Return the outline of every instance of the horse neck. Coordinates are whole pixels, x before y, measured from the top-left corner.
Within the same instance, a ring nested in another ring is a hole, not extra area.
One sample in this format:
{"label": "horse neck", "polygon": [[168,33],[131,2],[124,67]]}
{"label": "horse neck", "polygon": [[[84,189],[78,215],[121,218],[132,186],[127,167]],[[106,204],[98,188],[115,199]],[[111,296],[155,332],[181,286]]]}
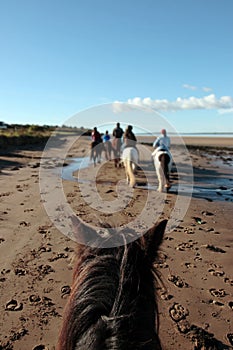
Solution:
{"label": "horse neck", "polygon": [[67,307],[60,339],[60,345],[59,350],[78,349],[83,350],[88,348],[89,350],[136,349],[161,349],[159,341],[154,329],[155,329],[156,307],[154,285],[154,280],[150,265],[146,259],[142,250],[135,241],[132,245],[116,248],[91,250],[89,248],[79,251],[79,257],[75,268],[72,292],[69,303]]}
{"label": "horse neck", "polygon": [[146,330],[146,336],[148,336],[148,332],[151,332],[151,336],[153,337],[156,321],[156,310],[157,312],[155,293],[154,275],[152,265],[147,259],[143,250],[138,246],[138,242],[133,242],[126,252],[126,257],[122,258],[121,275],[122,277],[119,284],[119,293],[117,296],[113,310],[116,315],[125,315],[132,321],[129,328],[128,333],[137,338],[137,334],[143,338],[142,330]]}
{"label": "horse neck", "polygon": [[130,349],[157,350],[161,348],[158,336],[155,330],[156,326],[156,321],[157,309],[155,295],[154,276],[152,266],[146,258],[143,250],[135,242],[128,247],[124,252],[121,258],[120,265],[120,275],[119,284],[115,300],[110,315],[104,319],[111,336],[107,341],[108,346],[107,349]]}
{"label": "horse neck", "polygon": [[73,275],[72,292],[70,296],[69,301],[65,309],[64,317],[57,350],[70,350],[77,349],[82,350],[87,349],[91,350],[98,349],[105,349],[101,344],[102,335],[105,328],[104,322],[100,322],[103,315],[108,315],[111,311],[114,301],[119,280],[118,266],[116,261],[114,248],[110,251],[106,249],[93,249],[79,245],[77,252],[77,259]]}

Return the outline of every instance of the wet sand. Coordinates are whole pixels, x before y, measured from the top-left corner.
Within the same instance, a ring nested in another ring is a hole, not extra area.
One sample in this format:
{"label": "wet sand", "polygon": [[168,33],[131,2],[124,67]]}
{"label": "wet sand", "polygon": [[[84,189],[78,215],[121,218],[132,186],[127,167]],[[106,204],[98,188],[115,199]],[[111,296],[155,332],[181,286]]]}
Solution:
{"label": "wet sand", "polygon": [[183,139],[186,145],[190,145],[199,146],[197,145],[205,146],[222,147],[226,147],[233,148],[233,137],[183,137]]}
{"label": "wet sand", "polygon": [[[202,189],[193,194],[187,213],[175,228],[166,232],[157,267],[161,274],[163,283],[158,290],[158,300],[160,316],[160,335],[164,350],[183,349],[189,350],[201,347],[201,342],[206,342],[201,349],[206,349],[209,342],[209,349],[230,349],[233,331],[232,326],[233,299],[232,294],[233,277],[232,272],[232,230],[233,226],[232,207],[232,162],[233,158],[232,150],[227,151],[213,150],[209,153],[201,147],[189,148],[194,169],[194,189]],[[65,304],[67,300],[72,277],[72,255],[76,243],[62,234],[50,220],[44,208],[40,193],[39,180],[40,159],[43,148],[31,149],[23,149],[15,149],[6,154],[6,150],[1,150],[0,235],[0,349],[9,349],[24,350],[55,349],[59,329]],[[93,210],[83,200],[78,181],[63,180],[63,188],[67,201],[77,215],[87,222],[97,224],[100,217],[93,215]],[[116,182],[125,177],[123,169],[115,169],[113,161],[99,167],[99,179],[107,179],[97,184],[100,196],[106,200],[116,199]],[[101,219],[126,222],[138,214],[145,201],[145,190],[138,186],[134,192],[134,198],[129,207],[118,215],[102,214]],[[173,210],[177,197],[176,189],[177,175],[175,171],[171,174],[173,186],[170,193],[163,199],[164,203],[159,219],[168,218]],[[69,158],[85,156],[89,146],[88,139],[84,138],[70,149]],[[206,140],[190,138],[184,141],[188,144],[206,146]],[[214,145],[232,147],[232,139],[218,140],[214,138]],[[144,175],[139,172],[137,176],[137,183],[143,185]],[[149,166],[149,171],[154,177],[153,166]]]}

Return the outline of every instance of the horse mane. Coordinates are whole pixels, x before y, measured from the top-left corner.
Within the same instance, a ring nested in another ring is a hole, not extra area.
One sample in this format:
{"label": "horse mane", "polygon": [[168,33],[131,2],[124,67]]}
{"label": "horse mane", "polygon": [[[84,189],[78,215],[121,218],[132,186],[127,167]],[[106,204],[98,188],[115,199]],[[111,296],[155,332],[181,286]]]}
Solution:
{"label": "horse mane", "polygon": [[72,291],[64,313],[63,322],[57,350],[109,350],[130,349],[157,350],[162,348],[157,334],[158,320],[155,286],[158,276],[153,266],[157,256],[158,248],[161,242],[166,223],[166,220],[150,229],[147,234],[133,242],[118,247],[108,248],[91,247],[79,244],[76,253],[76,262],[73,275]]}

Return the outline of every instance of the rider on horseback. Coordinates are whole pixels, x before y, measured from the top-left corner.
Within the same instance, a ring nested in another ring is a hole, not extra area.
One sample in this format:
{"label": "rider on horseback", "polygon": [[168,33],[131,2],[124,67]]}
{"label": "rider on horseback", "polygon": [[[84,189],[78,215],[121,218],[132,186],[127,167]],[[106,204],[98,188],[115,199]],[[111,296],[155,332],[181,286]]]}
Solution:
{"label": "rider on horseback", "polygon": [[102,143],[103,139],[102,141],[101,135],[97,129],[97,127],[94,127],[93,132],[92,130],[91,137],[92,140],[91,145],[91,152],[90,159],[94,158],[93,157],[93,151],[96,146],[101,143]]}
{"label": "rider on horseback", "polygon": [[101,142],[102,142],[101,134],[98,132],[97,127],[94,127],[94,128],[91,135],[92,141],[93,142],[95,142],[97,144]]}
{"label": "rider on horseback", "polygon": [[158,137],[156,139],[153,144],[154,149],[155,148],[159,147],[163,147],[164,146],[166,150],[170,148],[170,139],[167,135],[167,133],[165,129],[162,129],[161,131],[161,135]]}
{"label": "rider on horseback", "polygon": [[122,152],[125,148],[130,147],[134,147],[136,150],[138,154],[138,158],[139,156],[139,152],[137,146],[136,148],[137,139],[133,131],[133,127],[132,125],[128,125],[125,131],[123,138],[124,142],[122,148]]}
{"label": "rider on horseback", "polygon": [[136,144],[137,140],[135,135],[132,130],[134,128],[130,125],[129,124],[125,131],[123,139],[124,139],[124,148],[127,147],[135,147],[136,149]]}
{"label": "rider on horseback", "polygon": [[112,144],[114,153],[114,157],[115,167],[119,166],[117,165],[121,166],[120,163],[120,152],[122,143],[121,139],[124,133],[123,129],[120,127],[120,123],[118,122],[115,127],[112,134],[114,138],[113,139]]}
{"label": "rider on horseback", "polygon": [[[168,137],[165,129],[161,129],[161,136],[157,137],[152,146],[156,149],[152,152],[152,155],[159,180],[159,191],[163,191],[163,185],[162,185],[164,181],[163,179],[165,176],[165,187],[168,191],[169,190],[171,186],[169,176],[170,169],[172,161],[172,156],[169,149],[170,147],[170,138]],[[160,169],[162,169],[162,174],[160,170]]]}

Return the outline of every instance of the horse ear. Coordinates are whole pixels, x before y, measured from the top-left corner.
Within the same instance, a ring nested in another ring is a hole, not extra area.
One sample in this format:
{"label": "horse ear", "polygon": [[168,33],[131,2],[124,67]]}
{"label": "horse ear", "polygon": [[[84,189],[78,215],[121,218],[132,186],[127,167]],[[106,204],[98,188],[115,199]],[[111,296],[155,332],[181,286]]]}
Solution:
{"label": "horse ear", "polygon": [[167,223],[168,220],[164,220],[157,224],[156,224],[150,229],[147,232],[144,236],[145,242],[145,247],[146,253],[148,257],[151,261],[154,261],[157,255],[157,254],[159,247],[161,244],[162,243],[164,234]]}
{"label": "horse ear", "polygon": [[90,245],[97,239],[97,235],[96,231],[89,226],[83,223],[79,218],[75,216],[71,216],[70,218],[72,222],[74,236],[76,241],[81,244]]}

